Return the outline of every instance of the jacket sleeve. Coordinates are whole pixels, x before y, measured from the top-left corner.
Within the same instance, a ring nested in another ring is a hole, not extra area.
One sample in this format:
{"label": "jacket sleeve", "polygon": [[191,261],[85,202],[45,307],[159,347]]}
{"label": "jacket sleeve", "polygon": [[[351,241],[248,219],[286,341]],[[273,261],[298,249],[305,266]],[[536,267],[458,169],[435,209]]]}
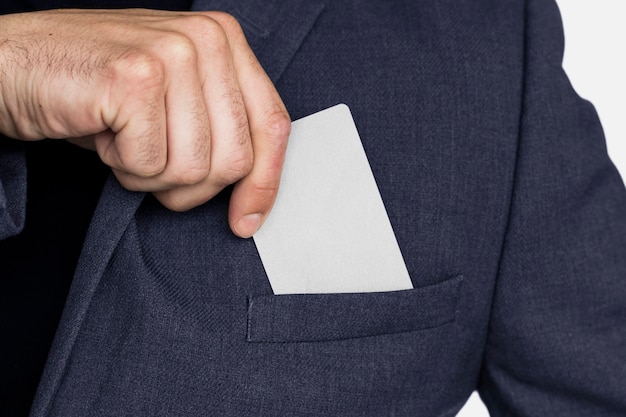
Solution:
{"label": "jacket sleeve", "polygon": [[16,141],[6,138],[0,135],[0,240],[20,233],[24,225],[26,207],[27,187],[26,162],[24,153],[21,144]]}
{"label": "jacket sleeve", "polygon": [[526,5],[525,62],[524,97],[511,209],[494,297],[479,392],[493,416],[626,416],[626,192],[619,174],[607,156],[602,129],[593,106],[576,95],[562,69],[563,34],[558,8],[552,0],[529,0]]}

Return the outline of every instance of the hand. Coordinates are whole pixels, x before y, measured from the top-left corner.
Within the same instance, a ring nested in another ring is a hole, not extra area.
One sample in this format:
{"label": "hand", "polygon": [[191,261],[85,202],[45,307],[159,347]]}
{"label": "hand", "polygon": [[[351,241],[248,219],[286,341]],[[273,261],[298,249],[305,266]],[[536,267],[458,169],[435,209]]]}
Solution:
{"label": "hand", "polygon": [[177,211],[187,210],[207,201],[228,185],[236,182],[229,206],[229,222],[234,234],[248,238],[258,229],[270,211],[277,192],[290,126],[289,116],[278,94],[249,47],[237,20],[221,12],[181,13],[137,10],[71,10],[38,12],[0,16],[0,133],[20,139],[92,137],[94,146],[103,162],[110,166],[121,184],[129,190],[152,192],[164,206]]}

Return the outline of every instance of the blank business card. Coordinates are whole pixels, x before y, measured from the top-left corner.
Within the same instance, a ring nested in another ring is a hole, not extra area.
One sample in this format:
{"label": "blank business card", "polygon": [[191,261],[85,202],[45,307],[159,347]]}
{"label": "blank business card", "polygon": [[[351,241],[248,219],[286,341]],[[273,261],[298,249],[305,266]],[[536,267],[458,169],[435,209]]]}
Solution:
{"label": "blank business card", "polygon": [[272,288],[275,294],[338,293],[389,291],[413,288],[412,284],[350,111],[346,105],[341,104],[293,122],[279,192],[273,209],[263,226],[253,237]]}

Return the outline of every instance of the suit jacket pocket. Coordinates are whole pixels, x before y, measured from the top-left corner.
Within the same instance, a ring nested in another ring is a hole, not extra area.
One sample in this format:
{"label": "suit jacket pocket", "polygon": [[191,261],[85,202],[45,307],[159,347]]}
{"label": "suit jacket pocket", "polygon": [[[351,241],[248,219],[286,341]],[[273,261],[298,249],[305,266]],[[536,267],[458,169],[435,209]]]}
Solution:
{"label": "suit jacket pocket", "polygon": [[336,340],[406,332],[437,327],[454,321],[459,290],[463,279],[460,275],[434,285],[399,291],[364,293],[271,295],[256,295],[248,297],[247,325],[247,342],[307,342]]}

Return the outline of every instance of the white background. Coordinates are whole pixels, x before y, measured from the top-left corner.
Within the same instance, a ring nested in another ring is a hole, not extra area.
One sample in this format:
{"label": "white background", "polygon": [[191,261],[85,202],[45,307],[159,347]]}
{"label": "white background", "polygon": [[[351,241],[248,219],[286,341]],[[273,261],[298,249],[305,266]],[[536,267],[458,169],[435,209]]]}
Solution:
{"label": "white background", "polygon": [[[580,96],[594,103],[604,128],[609,154],[621,173],[623,179],[626,179],[626,23],[626,2],[619,0],[557,0],[562,15],[565,34],[565,46],[564,67],[575,89]],[[475,392],[457,417],[487,417],[488,413]]]}

